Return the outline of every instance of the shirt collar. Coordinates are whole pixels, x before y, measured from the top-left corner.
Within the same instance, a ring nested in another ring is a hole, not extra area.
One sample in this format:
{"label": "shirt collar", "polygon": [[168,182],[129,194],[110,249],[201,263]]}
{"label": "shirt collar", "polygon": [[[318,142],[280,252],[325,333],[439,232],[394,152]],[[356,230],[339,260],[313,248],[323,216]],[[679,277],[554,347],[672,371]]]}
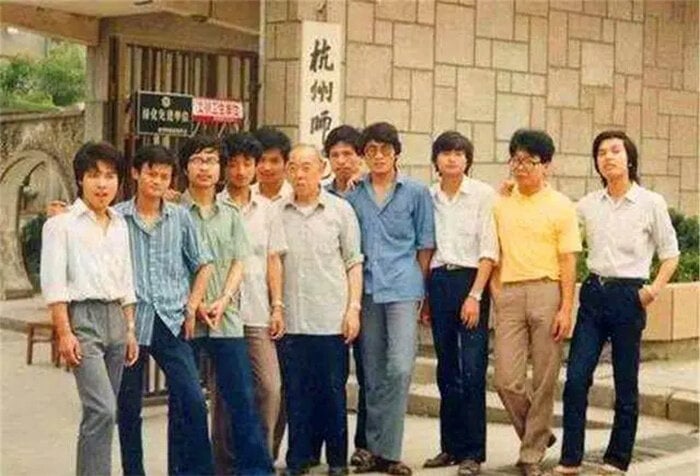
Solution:
{"label": "shirt collar", "polygon": [[[180,200],[182,205],[187,207],[190,210],[195,208],[202,218],[204,218],[201,213],[202,207],[194,201],[191,195],[187,189],[181,196]],[[214,213],[218,213],[220,204],[219,201],[215,199],[212,204],[212,208],[214,211]]]}
{"label": "shirt collar", "polygon": [[[636,182],[632,182],[631,186],[628,190],[623,197],[624,199],[633,203],[637,202],[639,199],[641,188]],[[609,200],[614,201],[612,197],[610,196],[606,186],[601,192],[600,198]]]}
{"label": "shirt collar", "polygon": [[[404,185],[406,181],[406,176],[399,172],[397,172],[395,178],[395,182],[397,186],[400,185]],[[371,186],[371,174],[367,173],[362,179],[360,183],[364,186],[368,188],[372,187]]]}
{"label": "shirt collar", "polygon": [[[137,211],[135,203],[136,198],[135,196],[127,201],[121,213],[125,216],[131,215],[133,216],[137,214]],[[163,200],[161,204],[161,212],[164,216],[168,216],[173,213],[174,209],[177,205],[173,203]]]}
{"label": "shirt collar", "polygon": [[[472,192],[471,181],[470,177],[464,176],[461,182],[458,190],[458,194],[464,195],[468,195]],[[434,184],[430,186],[431,193],[434,198],[441,199],[448,199],[447,195],[442,191],[441,187],[440,182]]]}
{"label": "shirt collar", "polygon": [[521,194],[517,186],[513,187],[512,196],[516,198],[521,200],[534,199],[541,197],[549,193],[552,189],[550,183],[545,183],[543,187],[539,191],[534,194],[530,195],[525,195]]}
{"label": "shirt collar", "polygon": [[[327,205],[328,198],[331,194],[323,188],[325,187],[320,187],[320,191],[316,205],[316,209],[319,206],[325,208]],[[285,209],[291,206],[297,209],[300,207],[296,204],[294,200],[294,194],[292,193],[291,195],[282,199],[282,208]]]}
{"label": "shirt collar", "polygon": [[[86,204],[81,198],[77,198],[69,208],[69,212],[77,216],[88,214],[94,218],[95,214]],[[114,211],[112,207],[108,207],[107,211],[108,216],[111,220],[114,216]]]}
{"label": "shirt collar", "polygon": [[258,193],[254,193],[251,188],[249,202],[244,206],[242,206],[238,203],[232,199],[227,189],[225,187],[222,191],[217,194],[217,199],[222,202],[232,207],[237,211],[241,213],[245,214],[249,212],[253,209],[259,206],[264,197]]}

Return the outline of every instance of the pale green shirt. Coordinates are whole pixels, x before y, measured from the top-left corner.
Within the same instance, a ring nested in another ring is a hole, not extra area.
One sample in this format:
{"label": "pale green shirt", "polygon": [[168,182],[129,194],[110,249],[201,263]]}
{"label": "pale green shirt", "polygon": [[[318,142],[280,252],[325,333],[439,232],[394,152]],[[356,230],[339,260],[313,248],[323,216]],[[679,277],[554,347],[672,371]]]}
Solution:
{"label": "pale green shirt", "polygon": [[[205,215],[201,208],[193,202],[189,193],[185,192],[182,197],[181,202],[189,211],[204,245],[209,249],[213,259],[214,270],[208,284],[205,296],[205,303],[210,304],[222,296],[232,261],[237,260],[245,260],[249,254],[249,244],[242,219],[236,209],[225,203],[215,201]],[[197,321],[195,332],[195,337],[229,338],[236,337],[243,337],[243,322],[239,314],[240,301],[236,299],[229,304],[218,329],[212,330],[204,323]]]}
{"label": "pale green shirt", "polygon": [[342,324],[348,302],[348,269],[363,262],[363,256],[360,251],[360,231],[357,218],[350,204],[342,199],[322,191],[317,203],[309,213],[303,213],[290,197],[280,203],[283,223],[288,249],[283,258],[284,276],[284,292],[286,328],[288,334],[337,335],[342,333]]}

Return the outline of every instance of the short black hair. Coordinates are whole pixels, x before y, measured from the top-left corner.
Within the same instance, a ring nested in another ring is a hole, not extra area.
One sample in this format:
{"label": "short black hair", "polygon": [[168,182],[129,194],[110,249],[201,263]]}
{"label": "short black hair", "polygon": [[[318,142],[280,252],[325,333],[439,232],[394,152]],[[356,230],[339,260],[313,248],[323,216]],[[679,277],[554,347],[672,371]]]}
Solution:
{"label": "short black hair", "polygon": [[359,146],[363,153],[367,144],[372,141],[389,144],[393,146],[396,155],[401,154],[401,144],[396,127],[387,122],[377,122],[368,126],[362,131],[359,142]]}
{"label": "short black hair", "polygon": [[254,159],[256,163],[260,160],[263,150],[262,144],[256,139],[254,135],[248,132],[238,132],[226,136],[223,141],[223,158],[226,163],[233,157],[241,154]]}
{"label": "short black hair", "polygon": [[173,175],[175,175],[177,168],[177,161],[172,151],[160,145],[146,145],[138,150],[135,155],[131,166],[140,172],[145,164],[152,166],[159,164],[169,166],[173,169]]}
{"label": "short black hair", "polygon": [[607,186],[607,181],[603,176],[598,167],[597,160],[598,150],[603,141],[610,139],[618,139],[622,140],[627,155],[628,163],[629,179],[634,182],[640,184],[640,179],[638,175],[638,154],[637,147],[625,132],[618,130],[607,130],[598,134],[593,141],[592,154],[594,167],[601,179],[603,186]]}
{"label": "short black hair", "polygon": [[360,135],[360,131],[353,127],[348,125],[341,125],[331,130],[328,134],[324,142],[323,148],[325,156],[329,158],[331,149],[336,145],[340,143],[345,143],[353,147],[356,152],[359,156],[362,152],[359,146]]}
{"label": "short black hair", "polygon": [[279,149],[283,157],[284,162],[287,162],[289,157],[289,153],[291,149],[291,142],[288,136],[278,129],[268,126],[263,126],[255,131],[253,134],[257,140],[261,143],[263,152],[274,149]]}
{"label": "short black hair", "polygon": [[509,153],[511,157],[519,150],[523,150],[532,156],[538,156],[542,163],[550,163],[556,150],[552,138],[544,130],[526,129],[520,129],[515,132],[511,138],[509,146]]}
{"label": "short black hair", "polygon": [[181,145],[178,151],[179,161],[181,169],[185,174],[190,157],[206,149],[213,149],[222,157],[222,142],[218,137],[209,135],[196,135],[186,139]]}
{"label": "short black hair", "polygon": [[438,170],[437,163],[437,158],[439,154],[443,152],[458,151],[464,152],[466,159],[466,168],[464,172],[466,176],[473,162],[474,147],[470,140],[459,132],[451,130],[441,133],[432,144],[432,155],[431,159],[436,171]]}
{"label": "short black hair", "polygon": [[114,168],[118,175],[118,183],[121,184],[125,174],[126,168],[126,164],[122,155],[112,144],[105,142],[86,142],[77,151],[73,159],[73,169],[79,197],[82,197],[82,187],[81,183],[86,172],[93,169],[97,169],[98,161],[105,162]]}

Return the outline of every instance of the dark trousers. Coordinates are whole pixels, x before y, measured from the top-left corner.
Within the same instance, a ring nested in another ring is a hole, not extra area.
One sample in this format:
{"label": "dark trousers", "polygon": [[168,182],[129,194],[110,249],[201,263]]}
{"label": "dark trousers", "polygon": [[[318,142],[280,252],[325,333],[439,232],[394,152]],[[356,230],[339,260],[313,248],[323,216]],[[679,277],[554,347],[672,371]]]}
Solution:
{"label": "dark trousers", "polygon": [[[198,372],[191,348],[185,341],[173,335],[160,318],[156,317],[154,323],[152,343],[147,349],[166,376],[170,401],[175,400],[179,411],[174,411],[173,405],[169,405],[168,458],[168,474],[208,475],[213,473],[212,451],[208,435],[207,412],[205,399],[200,384]],[[137,364],[124,370],[118,400],[118,419],[123,471],[125,475],[145,475],[143,464],[142,421],[141,415],[142,403],[143,368],[147,361],[146,351]],[[186,429],[182,437],[185,443],[177,450],[183,454],[174,455],[170,420],[173,414],[181,415]]]}
{"label": "dark trousers", "polygon": [[227,446],[233,449],[234,458],[233,463],[234,474],[251,476],[274,474],[273,464],[268,449],[259,414],[255,402],[252,371],[245,338],[212,338],[205,337],[190,341],[197,357],[204,351],[213,364],[217,390],[223,399],[229,419],[231,440]]}
{"label": "dark trousers", "polygon": [[441,396],[440,417],[441,450],[460,460],[471,459],[481,463],[485,460],[486,429],[486,374],[488,362],[488,342],[489,294],[485,292],[481,301],[478,326],[469,330],[460,320],[461,308],[475,279],[477,269],[469,268],[449,271],[441,267],[432,270],[429,283],[429,300],[433,338],[438,362],[437,371],[437,381]]}
{"label": "dark trousers", "polygon": [[580,303],[568,361],[567,376],[563,397],[564,405],[563,426],[564,430],[561,463],[567,466],[577,466],[581,464],[584,452],[587,400],[588,391],[593,381],[593,375],[604,343],[609,339],[612,347],[612,359],[616,400],[613,427],[604,461],[626,471],[630,462],[636,433],[638,416],[638,377],[641,335],[646,323],[646,314],[639,300],[638,292],[644,282],[609,282],[602,284],[596,277],[589,277],[583,284],[580,294]]}
{"label": "dark trousers", "polygon": [[[366,415],[366,403],[364,385],[364,373],[362,361],[360,337],[358,336],[354,342],[352,353],[355,365],[355,371],[358,388],[356,424],[354,439],[354,445],[355,449],[367,449],[367,444],[365,435]],[[317,427],[313,443],[313,462],[320,461],[323,440],[322,435],[322,428]]]}
{"label": "dark trousers", "polygon": [[278,345],[285,395],[285,404],[289,431],[288,436],[288,451],[286,457],[287,468],[294,470],[300,470],[307,466],[313,458],[315,441],[325,442],[327,463],[331,468],[347,466],[347,449],[348,443],[346,401],[346,385],[349,369],[348,349],[341,335],[311,335],[287,334],[281,340]]}

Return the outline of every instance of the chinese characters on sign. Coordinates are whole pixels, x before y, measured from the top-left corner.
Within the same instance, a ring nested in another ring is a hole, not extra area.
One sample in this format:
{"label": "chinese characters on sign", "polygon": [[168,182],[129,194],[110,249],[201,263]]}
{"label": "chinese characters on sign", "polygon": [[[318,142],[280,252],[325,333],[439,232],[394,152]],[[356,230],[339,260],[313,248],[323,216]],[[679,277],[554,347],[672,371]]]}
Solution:
{"label": "chinese characters on sign", "polygon": [[189,136],[192,128],[192,104],[193,100],[192,96],[183,94],[140,91],[136,91],[136,126],[137,134],[144,135],[162,135]]}
{"label": "chinese characters on sign", "polygon": [[301,142],[311,144],[321,149],[326,136],[329,131],[340,124],[340,68],[341,62],[340,25],[331,23],[313,22],[302,22],[302,50],[300,88],[300,111],[299,136]]}
{"label": "chinese characters on sign", "polygon": [[192,115],[194,120],[199,122],[220,123],[231,123],[243,120],[243,103],[232,100],[216,99],[196,97],[193,102],[193,110]]}

